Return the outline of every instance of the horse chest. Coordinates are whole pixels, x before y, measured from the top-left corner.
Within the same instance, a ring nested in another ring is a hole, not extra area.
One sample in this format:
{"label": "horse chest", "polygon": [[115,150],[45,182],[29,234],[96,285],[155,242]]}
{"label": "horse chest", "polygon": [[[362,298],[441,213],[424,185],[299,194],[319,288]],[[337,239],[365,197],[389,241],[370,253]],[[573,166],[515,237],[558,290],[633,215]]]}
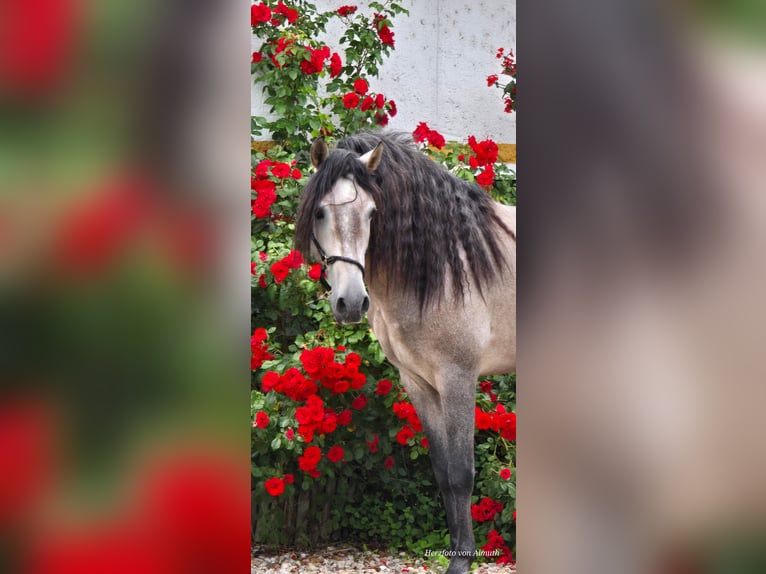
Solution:
{"label": "horse chest", "polygon": [[400,319],[401,313],[389,310],[379,305],[375,305],[374,298],[368,316],[368,321],[388,360],[398,368],[409,368],[416,363],[424,364],[418,351],[419,347],[417,343],[419,327],[410,322],[406,324]]}

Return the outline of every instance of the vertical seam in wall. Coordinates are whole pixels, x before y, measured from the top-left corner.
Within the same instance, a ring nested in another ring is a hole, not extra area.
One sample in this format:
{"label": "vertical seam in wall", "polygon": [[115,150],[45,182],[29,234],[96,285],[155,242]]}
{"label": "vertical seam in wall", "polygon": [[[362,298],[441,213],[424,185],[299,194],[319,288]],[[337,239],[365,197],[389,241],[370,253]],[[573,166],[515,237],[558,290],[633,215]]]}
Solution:
{"label": "vertical seam in wall", "polygon": [[[436,0],[436,51],[435,80],[436,85],[435,94],[435,110],[436,116],[435,121],[440,121],[440,64],[442,56],[441,47],[441,0]],[[444,125],[439,128],[444,130]]]}

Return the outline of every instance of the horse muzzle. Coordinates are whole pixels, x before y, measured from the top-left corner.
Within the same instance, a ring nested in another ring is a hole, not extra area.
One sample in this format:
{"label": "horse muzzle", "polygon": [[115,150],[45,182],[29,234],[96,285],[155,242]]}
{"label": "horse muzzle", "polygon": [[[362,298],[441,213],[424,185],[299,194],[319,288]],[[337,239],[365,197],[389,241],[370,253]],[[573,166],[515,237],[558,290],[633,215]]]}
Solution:
{"label": "horse muzzle", "polygon": [[356,295],[350,294],[345,294],[331,300],[331,305],[336,321],[341,324],[350,324],[359,323],[369,308],[370,303],[368,295],[364,292]]}

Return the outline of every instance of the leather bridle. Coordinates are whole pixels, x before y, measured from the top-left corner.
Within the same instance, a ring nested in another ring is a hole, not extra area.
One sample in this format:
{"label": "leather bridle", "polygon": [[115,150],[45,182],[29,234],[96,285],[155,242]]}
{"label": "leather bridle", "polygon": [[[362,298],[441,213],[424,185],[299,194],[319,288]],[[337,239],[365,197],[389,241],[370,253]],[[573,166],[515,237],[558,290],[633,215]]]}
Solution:
{"label": "leather bridle", "polygon": [[359,268],[364,278],[365,266],[357,260],[343,256],[327,256],[326,253],[313,233],[312,234],[312,240],[319,254],[322,263],[321,268],[320,282],[325,289],[331,290],[331,286],[326,278],[326,271],[329,266],[339,261],[351,264]]}

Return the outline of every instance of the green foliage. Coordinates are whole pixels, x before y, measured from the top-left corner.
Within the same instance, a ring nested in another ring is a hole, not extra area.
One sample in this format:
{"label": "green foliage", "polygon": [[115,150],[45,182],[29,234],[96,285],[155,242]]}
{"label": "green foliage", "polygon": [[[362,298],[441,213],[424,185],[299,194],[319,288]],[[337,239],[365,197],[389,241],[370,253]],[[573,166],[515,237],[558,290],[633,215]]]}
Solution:
{"label": "green foliage", "polygon": [[[269,133],[274,140],[284,143],[285,148],[297,152],[319,135],[330,135],[339,138],[365,127],[384,125],[396,112],[395,103],[386,99],[378,100],[375,93],[356,89],[354,83],[361,78],[366,81],[378,76],[379,66],[394,48],[392,40],[387,42],[380,29],[390,29],[394,16],[409,13],[404,7],[391,0],[367,4],[374,14],[355,13],[342,17],[337,10],[320,12],[312,2],[298,0],[293,4],[299,15],[294,22],[278,17],[276,26],[272,21],[254,22],[253,32],[262,43],[253,59],[251,69],[255,83],[262,86],[263,95],[273,117],[269,118],[259,116],[252,118],[252,131],[254,135]],[[338,42],[343,53],[332,53],[319,38],[326,34],[327,23],[338,19],[345,29]],[[360,97],[353,106],[343,99],[343,94],[355,94]],[[273,0],[263,2],[273,13],[279,3]],[[363,103],[368,96],[377,102],[368,107]]]}

